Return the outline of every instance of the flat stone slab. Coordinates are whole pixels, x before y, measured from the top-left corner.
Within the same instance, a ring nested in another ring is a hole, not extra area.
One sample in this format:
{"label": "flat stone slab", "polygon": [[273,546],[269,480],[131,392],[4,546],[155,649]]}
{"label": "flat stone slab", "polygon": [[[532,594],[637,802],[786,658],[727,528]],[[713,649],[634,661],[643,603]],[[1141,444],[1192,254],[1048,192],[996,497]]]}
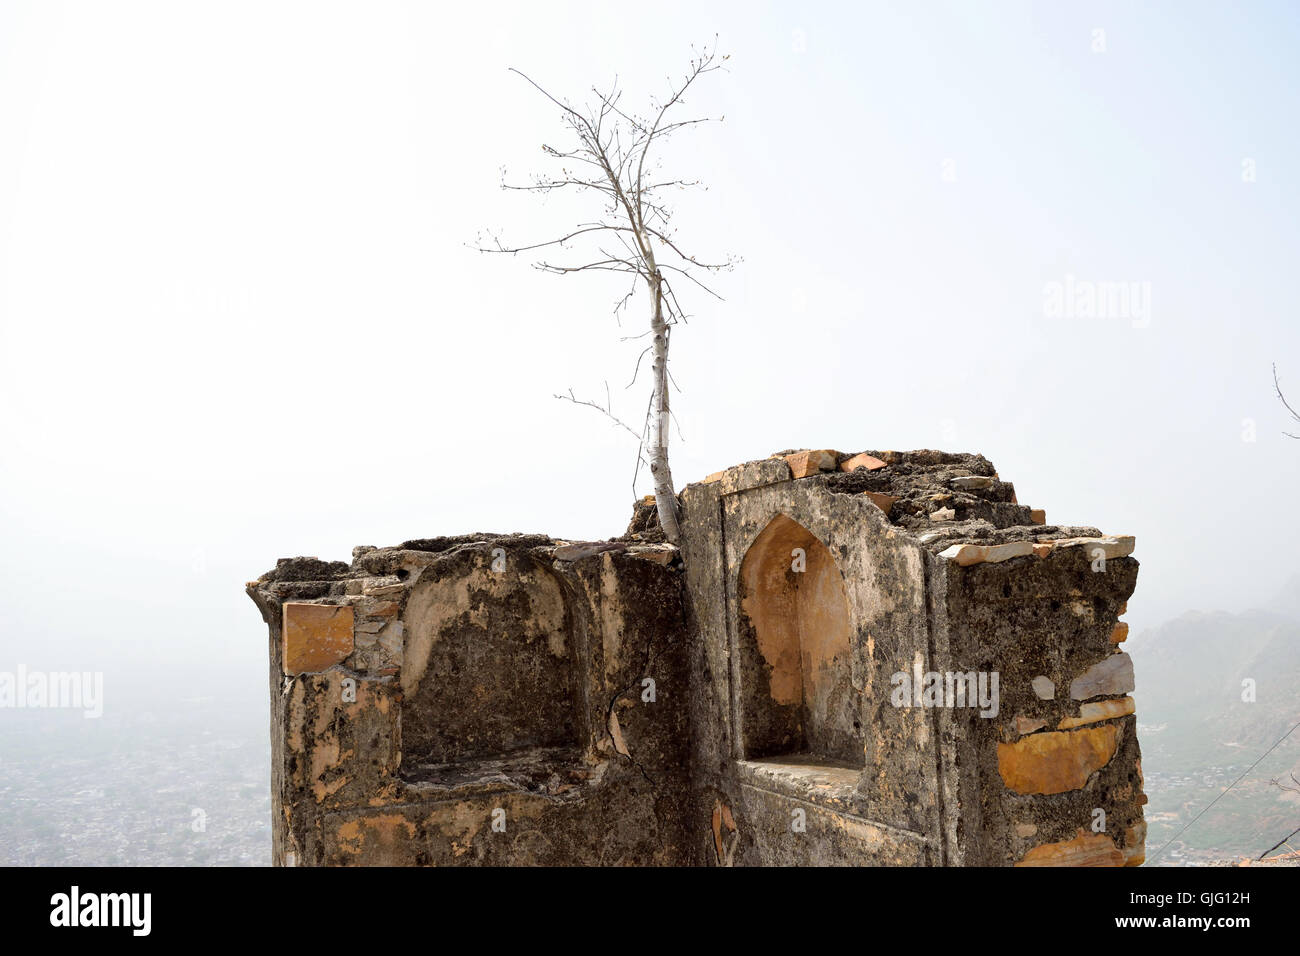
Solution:
{"label": "flat stone slab", "polygon": [[1080,701],[1102,696],[1113,697],[1127,694],[1133,691],[1135,686],[1132,658],[1126,653],[1121,652],[1113,655],[1090,668],[1072,682],[1070,688],[1071,699]]}
{"label": "flat stone slab", "polygon": [[950,560],[960,566],[968,566],[980,563],[997,563],[1017,557],[1027,556],[1033,554],[1033,541],[1016,541],[994,545],[956,544],[939,553],[939,557]]}
{"label": "flat stone slab", "polygon": [[1075,538],[1059,539],[1051,542],[1054,549],[1059,549],[1077,547],[1085,548],[1089,559],[1094,559],[1098,556],[1094,552],[1099,548],[1106,559],[1113,559],[1131,555],[1135,546],[1135,538],[1131,535],[1117,535],[1092,538]]}
{"label": "flat stone slab", "polygon": [[1068,717],[1061,720],[1057,728],[1063,730],[1098,722],[1130,715],[1135,712],[1135,700],[1129,696],[1121,698],[1097,701],[1081,704],[1079,717]]}
{"label": "flat stone slab", "polygon": [[573,542],[555,548],[553,554],[554,560],[567,561],[574,561],[597,554],[612,551],[625,551],[628,547],[627,543],[617,542]]}

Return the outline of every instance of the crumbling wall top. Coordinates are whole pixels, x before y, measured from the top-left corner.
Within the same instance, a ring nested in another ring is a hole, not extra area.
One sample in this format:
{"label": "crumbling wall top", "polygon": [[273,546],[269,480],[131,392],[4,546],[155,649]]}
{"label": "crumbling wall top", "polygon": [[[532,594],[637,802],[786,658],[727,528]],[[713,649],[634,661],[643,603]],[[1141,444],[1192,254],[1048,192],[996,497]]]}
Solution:
{"label": "crumbling wall top", "polygon": [[875,450],[847,453],[834,450],[785,449],[763,459],[740,464],[708,476],[703,483],[718,483],[723,496],[787,481],[810,481],[835,494],[867,497],[897,527],[930,551],[948,557],[983,555],[982,561],[1003,553],[1008,557],[1048,552],[1054,547],[1102,540],[1110,557],[1131,554],[1133,539],[1127,536],[1109,537],[1093,526],[1047,525],[1046,511],[1020,504],[1013,484],[1002,479],[991,462],[982,455],[924,449],[909,451]]}

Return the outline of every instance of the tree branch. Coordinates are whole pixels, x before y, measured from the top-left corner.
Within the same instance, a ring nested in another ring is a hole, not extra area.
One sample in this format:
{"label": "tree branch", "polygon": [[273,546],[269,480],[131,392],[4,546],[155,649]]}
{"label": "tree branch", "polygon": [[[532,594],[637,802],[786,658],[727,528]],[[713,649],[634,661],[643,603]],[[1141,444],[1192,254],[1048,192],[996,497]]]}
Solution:
{"label": "tree branch", "polygon": [[[1280,401],[1295,421],[1300,422],[1300,415],[1288,402],[1281,390],[1275,363],[1272,366],[1275,390]],[[1283,434],[1294,439],[1300,439],[1300,435],[1298,435],[1284,431]]]}
{"label": "tree branch", "polygon": [[574,404],[590,407],[599,411],[611,420],[612,424],[622,428],[640,441],[643,437],[615,415],[610,409],[608,382],[606,381],[605,386],[607,394],[607,401],[605,407],[594,401],[576,399],[572,389],[570,389],[567,395],[555,394],[556,399],[569,401]]}

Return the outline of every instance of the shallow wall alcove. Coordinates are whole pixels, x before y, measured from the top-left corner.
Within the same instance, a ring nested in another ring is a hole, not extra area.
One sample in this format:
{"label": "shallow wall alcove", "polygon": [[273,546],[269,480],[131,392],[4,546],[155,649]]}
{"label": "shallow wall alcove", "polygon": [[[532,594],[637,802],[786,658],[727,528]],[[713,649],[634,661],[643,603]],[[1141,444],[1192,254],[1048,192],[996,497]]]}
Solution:
{"label": "shallow wall alcove", "polygon": [[490,551],[471,551],[414,586],[405,615],[405,652],[402,674],[401,729],[404,773],[418,772],[418,766],[509,758],[541,748],[576,748],[580,736],[575,694],[575,652],[571,620],[559,583],[544,565],[521,552],[508,555],[508,572],[493,571]]}
{"label": "shallow wall alcove", "polygon": [[864,763],[861,696],[852,679],[850,612],[843,577],[829,549],[810,531],[784,514],[775,516],[747,551],[740,568],[741,620],[739,624],[741,734],[745,759],[801,754],[815,760],[861,767]]}

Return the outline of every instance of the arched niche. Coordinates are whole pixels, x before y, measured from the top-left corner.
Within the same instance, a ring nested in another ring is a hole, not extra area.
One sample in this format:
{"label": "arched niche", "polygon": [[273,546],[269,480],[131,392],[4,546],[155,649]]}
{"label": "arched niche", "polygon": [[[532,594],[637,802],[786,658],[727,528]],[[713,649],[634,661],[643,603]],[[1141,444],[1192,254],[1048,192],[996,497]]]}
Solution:
{"label": "arched niche", "polygon": [[746,553],[740,568],[741,619],[739,623],[741,735],[745,759],[799,754],[819,760],[860,767],[864,764],[861,697],[852,680],[850,611],[843,577],[829,549],[809,530],[784,514],[777,514],[761,532]]}

